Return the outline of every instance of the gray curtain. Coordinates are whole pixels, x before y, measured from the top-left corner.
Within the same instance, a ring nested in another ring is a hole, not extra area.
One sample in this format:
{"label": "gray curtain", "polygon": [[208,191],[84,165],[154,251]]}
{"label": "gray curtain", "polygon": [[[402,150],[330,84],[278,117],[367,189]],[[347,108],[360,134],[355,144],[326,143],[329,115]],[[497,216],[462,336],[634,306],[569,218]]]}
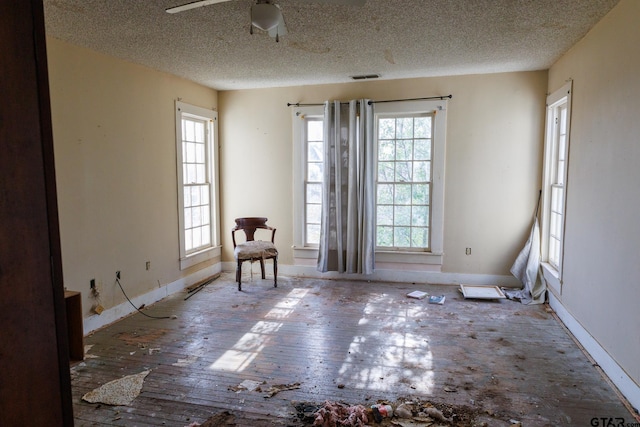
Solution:
{"label": "gray curtain", "polygon": [[325,139],[324,160],[323,197],[318,264],[318,270],[322,272],[331,271],[365,274],[370,274],[374,271],[375,225],[374,126],[373,109],[368,100],[352,100],[348,104],[337,101],[325,101],[324,122],[324,135]]}

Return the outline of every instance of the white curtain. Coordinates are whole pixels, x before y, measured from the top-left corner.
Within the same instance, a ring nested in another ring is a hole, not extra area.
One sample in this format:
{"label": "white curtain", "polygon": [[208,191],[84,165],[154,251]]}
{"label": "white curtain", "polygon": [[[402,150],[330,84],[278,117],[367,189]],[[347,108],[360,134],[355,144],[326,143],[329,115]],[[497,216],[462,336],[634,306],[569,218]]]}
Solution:
{"label": "white curtain", "polygon": [[519,300],[525,304],[540,304],[545,302],[546,283],[540,269],[541,254],[540,251],[540,231],[537,216],[535,216],[533,225],[528,239],[524,247],[520,252],[510,270],[513,275],[521,281],[523,288],[519,290],[506,290],[505,293],[509,298]]}
{"label": "white curtain", "polygon": [[374,124],[373,109],[368,100],[351,100],[348,104],[337,101],[325,101],[324,122],[324,171],[321,227],[318,262],[318,270],[323,272],[330,271],[365,274],[370,274],[374,271],[375,227]]}

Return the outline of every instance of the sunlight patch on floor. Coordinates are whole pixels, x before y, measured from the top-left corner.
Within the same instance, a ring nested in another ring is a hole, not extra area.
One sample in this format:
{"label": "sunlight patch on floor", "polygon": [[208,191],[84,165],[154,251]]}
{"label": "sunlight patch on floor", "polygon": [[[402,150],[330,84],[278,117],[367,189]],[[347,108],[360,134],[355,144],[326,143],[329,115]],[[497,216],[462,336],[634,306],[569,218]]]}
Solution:
{"label": "sunlight patch on floor", "polygon": [[[210,369],[226,371],[239,372],[247,368],[260,353],[271,339],[283,325],[282,322],[266,321],[259,321],[246,333],[228,350],[210,366]],[[304,289],[293,289],[268,312],[264,317],[267,319],[283,319],[289,316],[304,297],[308,291]]]}

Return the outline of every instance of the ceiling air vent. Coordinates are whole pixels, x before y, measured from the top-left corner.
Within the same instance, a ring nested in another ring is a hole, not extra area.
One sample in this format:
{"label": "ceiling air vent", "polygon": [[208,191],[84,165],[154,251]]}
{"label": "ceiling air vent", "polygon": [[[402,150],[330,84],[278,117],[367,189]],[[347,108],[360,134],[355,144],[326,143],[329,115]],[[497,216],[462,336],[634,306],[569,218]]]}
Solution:
{"label": "ceiling air vent", "polygon": [[376,79],[380,77],[380,75],[378,74],[367,74],[369,75],[365,75],[351,76],[352,81],[353,80],[359,80],[372,79]]}

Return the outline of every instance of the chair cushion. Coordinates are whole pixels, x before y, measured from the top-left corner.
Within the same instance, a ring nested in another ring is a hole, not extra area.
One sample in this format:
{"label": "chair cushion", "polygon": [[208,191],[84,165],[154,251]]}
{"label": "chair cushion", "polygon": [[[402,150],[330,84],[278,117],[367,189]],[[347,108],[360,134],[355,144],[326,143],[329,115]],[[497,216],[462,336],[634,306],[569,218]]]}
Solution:
{"label": "chair cushion", "polygon": [[248,241],[237,245],[234,251],[235,260],[240,260],[263,259],[277,256],[278,252],[274,244],[268,241],[255,240],[257,241]]}

